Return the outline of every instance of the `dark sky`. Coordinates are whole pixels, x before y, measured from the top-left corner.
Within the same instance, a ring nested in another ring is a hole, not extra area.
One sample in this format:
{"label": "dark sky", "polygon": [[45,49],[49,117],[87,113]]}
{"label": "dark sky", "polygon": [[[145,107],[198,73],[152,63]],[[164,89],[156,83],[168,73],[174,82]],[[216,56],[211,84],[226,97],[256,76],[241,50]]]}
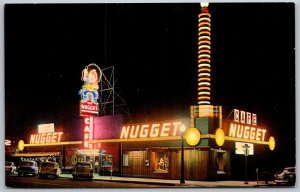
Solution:
{"label": "dark sky", "polygon": [[[151,121],[189,116],[189,105],[197,105],[197,24],[200,7],[198,3],[155,3],[151,4],[58,4],[15,4],[5,5],[5,136],[20,136],[29,130],[34,131],[39,123],[64,122],[79,117],[79,91],[82,85],[80,79],[82,69],[90,63],[95,63],[102,68],[115,66],[116,90],[126,102],[134,122]],[[290,163],[295,163],[295,22],[295,11],[293,3],[211,3],[209,7],[212,17],[212,105],[223,105],[225,119],[233,107],[258,114],[258,124],[267,128],[276,137],[278,154],[291,149],[288,159]]]}

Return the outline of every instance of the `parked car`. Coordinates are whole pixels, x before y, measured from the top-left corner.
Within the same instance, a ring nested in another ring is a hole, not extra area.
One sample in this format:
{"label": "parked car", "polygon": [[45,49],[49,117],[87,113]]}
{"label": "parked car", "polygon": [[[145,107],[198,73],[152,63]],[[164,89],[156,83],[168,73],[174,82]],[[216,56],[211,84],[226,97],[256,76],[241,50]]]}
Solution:
{"label": "parked car", "polygon": [[91,180],[93,179],[93,170],[92,163],[88,162],[78,162],[75,166],[72,174],[73,178],[73,180],[75,180],[79,178],[87,178]]}
{"label": "parked car", "polygon": [[28,175],[30,174],[34,176],[38,175],[38,168],[39,170],[37,162],[33,161],[23,161],[20,164],[19,168],[18,166],[18,176],[24,175]]}
{"label": "parked car", "polygon": [[8,174],[16,174],[16,169],[17,169],[14,163],[15,162],[5,161],[5,173]]}
{"label": "parked car", "polygon": [[54,177],[58,178],[60,176],[61,172],[61,170],[58,163],[56,162],[42,162],[40,167],[39,174],[39,178],[50,177]]}
{"label": "parked car", "polygon": [[295,185],[296,179],[296,171],[295,173],[296,168],[294,167],[286,167],[282,172],[274,175],[274,178],[277,185],[281,184],[285,183],[283,184]]}

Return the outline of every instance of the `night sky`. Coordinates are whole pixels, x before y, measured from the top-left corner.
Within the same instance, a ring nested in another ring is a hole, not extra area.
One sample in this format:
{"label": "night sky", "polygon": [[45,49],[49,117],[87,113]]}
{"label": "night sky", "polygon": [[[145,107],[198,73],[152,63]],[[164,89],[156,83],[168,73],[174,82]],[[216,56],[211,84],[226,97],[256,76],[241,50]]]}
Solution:
{"label": "night sky", "polygon": [[[198,16],[201,6],[197,3],[153,3],[151,4],[58,4],[10,4],[5,7],[5,136],[21,136],[27,132],[36,131],[38,123],[63,123],[79,117],[79,91],[82,85],[81,72],[88,64],[95,63],[102,69],[115,66],[116,91],[125,100],[133,122],[158,121],[189,116],[189,106],[197,104],[197,44]],[[223,105],[225,119],[234,108],[256,113],[258,117],[258,125],[265,127],[276,139],[276,147],[274,154],[282,167],[295,165],[295,10],[294,3],[211,3],[209,7],[212,18],[212,40],[212,105]]]}

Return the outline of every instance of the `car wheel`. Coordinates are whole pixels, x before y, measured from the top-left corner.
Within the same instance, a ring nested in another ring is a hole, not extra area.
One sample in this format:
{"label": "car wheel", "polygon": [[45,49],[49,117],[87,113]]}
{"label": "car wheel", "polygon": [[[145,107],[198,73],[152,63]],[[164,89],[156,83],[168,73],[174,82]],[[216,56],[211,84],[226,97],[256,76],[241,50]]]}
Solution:
{"label": "car wheel", "polygon": [[18,175],[19,176],[23,175],[19,172]]}

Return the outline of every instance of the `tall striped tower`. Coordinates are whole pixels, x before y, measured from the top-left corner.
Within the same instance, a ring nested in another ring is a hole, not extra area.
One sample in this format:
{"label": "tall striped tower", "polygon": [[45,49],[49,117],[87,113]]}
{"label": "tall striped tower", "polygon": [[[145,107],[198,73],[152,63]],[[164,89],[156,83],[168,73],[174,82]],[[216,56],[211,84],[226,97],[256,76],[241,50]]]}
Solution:
{"label": "tall striped tower", "polygon": [[199,15],[198,16],[198,105],[210,105],[211,96],[210,95],[210,84],[211,80],[210,76],[211,68],[210,64],[211,62],[210,58],[211,56],[211,46],[210,48],[211,43],[210,39],[211,33],[211,23],[210,25],[211,18],[210,20],[211,15],[210,15],[208,7],[208,3],[201,3],[201,11]]}

